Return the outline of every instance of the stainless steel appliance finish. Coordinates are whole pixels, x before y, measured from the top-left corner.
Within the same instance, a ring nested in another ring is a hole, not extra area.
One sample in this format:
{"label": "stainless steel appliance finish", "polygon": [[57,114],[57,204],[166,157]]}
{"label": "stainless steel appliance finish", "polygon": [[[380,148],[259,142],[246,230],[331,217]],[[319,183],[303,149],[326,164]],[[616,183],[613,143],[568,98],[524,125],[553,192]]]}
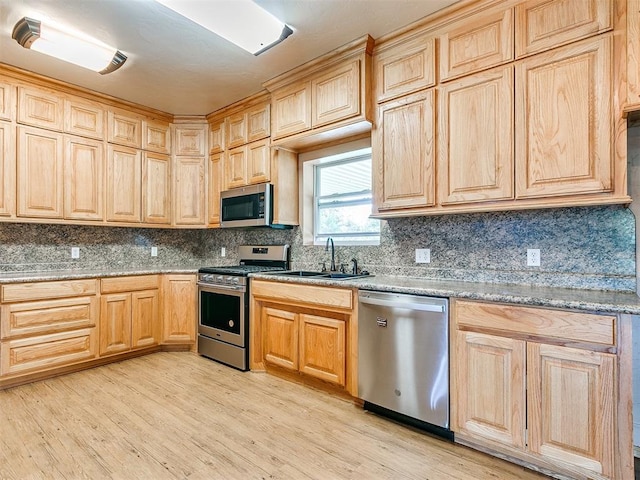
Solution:
{"label": "stainless steel appliance finish", "polygon": [[448,299],[369,291],[359,291],[358,365],[358,395],[367,402],[445,429],[449,429],[449,360]]}
{"label": "stainless steel appliance finish", "polygon": [[198,334],[198,353],[244,371],[249,369],[248,357],[249,353],[249,283],[246,275],[253,272],[285,270],[289,267],[289,245],[276,245],[262,246],[239,246],[240,265],[200,268],[198,276],[198,299],[199,311]]}
{"label": "stainless steel appliance finish", "polygon": [[253,185],[234,189],[221,192],[221,221],[220,226],[224,228],[235,227],[270,226],[273,214],[272,198],[273,194],[273,185],[268,183]]}

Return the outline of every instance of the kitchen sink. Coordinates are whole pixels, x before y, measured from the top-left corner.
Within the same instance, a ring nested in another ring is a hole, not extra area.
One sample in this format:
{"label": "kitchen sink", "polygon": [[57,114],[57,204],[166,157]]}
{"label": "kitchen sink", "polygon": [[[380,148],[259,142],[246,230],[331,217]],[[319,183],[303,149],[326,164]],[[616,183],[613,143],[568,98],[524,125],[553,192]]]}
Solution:
{"label": "kitchen sink", "polygon": [[308,277],[316,279],[322,279],[343,280],[371,276],[370,274],[359,274],[335,272],[309,271],[301,270],[297,270],[299,271],[271,272],[269,274],[282,276],[299,277]]}

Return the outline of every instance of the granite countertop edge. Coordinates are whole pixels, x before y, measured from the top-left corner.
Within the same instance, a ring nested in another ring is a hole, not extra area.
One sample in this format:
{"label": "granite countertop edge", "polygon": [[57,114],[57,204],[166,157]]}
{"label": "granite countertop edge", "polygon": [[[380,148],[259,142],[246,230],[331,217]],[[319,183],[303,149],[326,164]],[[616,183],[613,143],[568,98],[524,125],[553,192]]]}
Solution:
{"label": "granite countertop edge", "polygon": [[583,310],[593,312],[640,315],[640,298],[633,292],[621,292],[562,288],[521,285],[444,280],[399,276],[378,275],[345,280],[319,279],[308,277],[294,277],[279,275],[275,273],[252,273],[251,278],[274,281],[336,287],[355,288],[361,290],[380,291],[404,294],[412,294],[487,301],[545,307]]}
{"label": "granite countertop edge", "polygon": [[4,272],[0,273],[0,285],[5,284],[30,282],[45,281],[68,280],[92,278],[99,278],[138,275],[165,274],[193,274],[197,273],[199,267],[183,266],[163,266],[161,267],[143,267],[100,269],[66,270],[57,270],[34,272]]}

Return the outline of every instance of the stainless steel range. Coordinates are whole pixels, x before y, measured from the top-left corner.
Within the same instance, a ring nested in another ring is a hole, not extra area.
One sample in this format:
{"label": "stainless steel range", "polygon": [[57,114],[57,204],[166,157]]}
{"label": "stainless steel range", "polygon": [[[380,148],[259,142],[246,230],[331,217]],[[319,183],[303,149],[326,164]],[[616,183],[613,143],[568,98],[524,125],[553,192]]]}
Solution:
{"label": "stainless steel range", "polygon": [[249,273],[289,269],[290,258],[289,245],[261,245],[257,246],[240,246],[238,252],[240,264],[236,266],[208,267],[199,269],[198,280],[199,312],[198,337],[198,353],[212,359],[244,371],[249,370],[249,282],[247,277]]}

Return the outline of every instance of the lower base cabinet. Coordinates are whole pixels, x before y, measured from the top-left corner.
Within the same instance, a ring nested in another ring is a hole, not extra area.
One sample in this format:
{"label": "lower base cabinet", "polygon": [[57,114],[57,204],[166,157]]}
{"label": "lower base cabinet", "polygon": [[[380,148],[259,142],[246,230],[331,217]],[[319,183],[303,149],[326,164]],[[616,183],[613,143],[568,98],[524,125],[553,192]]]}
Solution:
{"label": "lower base cabinet", "polygon": [[616,336],[618,318],[611,316],[464,301],[452,301],[452,330],[454,337],[452,356],[452,426],[458,441],[495,452],[575,478],[605,479],[628,478],[620,475],[624,460],[631,452],[616,453],[619,430],[629,426],[619,424],[616,414],[618,403],[618,356],[608,351],[616,351],[618,340]]}
{"label": "lower base cabinet", "polygon": [[335,288],[252,280],[251,287],[252,296],[251,313],[251,370],[258,370],[276,367],[326,382],[344,389],[353,396],[357,396],[357,366],[354,358],[357,346],[357,319],[354,309],[354,292],[350,289]]}
{"label": "lower base cabinet", "polygon": [[195,344],[197,319],[197,306],[198,302],[197,293],[196,274],[171,274],[163,276],[162,284],[163,310],[162,344]]}
{"label": "lower base cabinet", "polygon": [[119,277],[101,279],[101,302],[100,325],[100,356],[126,352],[133,349],[151,346],[159,343],[160,336],[159,297],[159,277],[155,275]]}

